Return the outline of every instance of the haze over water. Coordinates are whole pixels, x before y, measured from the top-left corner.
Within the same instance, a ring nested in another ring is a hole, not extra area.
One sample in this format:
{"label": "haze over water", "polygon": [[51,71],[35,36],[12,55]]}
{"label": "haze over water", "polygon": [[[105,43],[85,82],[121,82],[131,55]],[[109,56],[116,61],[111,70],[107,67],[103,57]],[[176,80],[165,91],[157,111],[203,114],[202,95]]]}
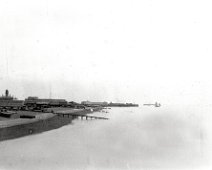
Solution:
{"label": "haze over water", "polygon": [[211,167],[209,158],[211,154],[209,150],[211,147],[211,139],[209,132],[211,117],[209,114],[211,109],[210,107],[201,108],[197,106],[185,106],[176,108],[165,106],[159,108],[142,106],[139,108],[111,108],[108,113],[95,113],[95,115],[109,117],[109,120],[74,120],[72,124],[61,128],[40,134],[7,141],[0,142],[0,169],[13,170],[24,170],[32,169],[36,170],[51,169],[149,169],[208,169]]}

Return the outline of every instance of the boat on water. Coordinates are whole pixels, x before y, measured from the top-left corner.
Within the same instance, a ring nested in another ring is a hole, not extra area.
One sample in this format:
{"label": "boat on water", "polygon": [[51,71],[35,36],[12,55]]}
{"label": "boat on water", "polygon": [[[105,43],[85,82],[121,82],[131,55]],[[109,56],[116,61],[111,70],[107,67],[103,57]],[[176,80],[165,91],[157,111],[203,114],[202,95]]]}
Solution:
{"label": "boat on water", "polygon": [[155,107],[161,107],[161,104],[156,102],[155,105]]}
{"label": "boat on water", "polygon": [[149,103],[151,104],[142,104],[145,106],[150,106],[161,107],[161,104],[157,102],[156,102],[153,104]]}

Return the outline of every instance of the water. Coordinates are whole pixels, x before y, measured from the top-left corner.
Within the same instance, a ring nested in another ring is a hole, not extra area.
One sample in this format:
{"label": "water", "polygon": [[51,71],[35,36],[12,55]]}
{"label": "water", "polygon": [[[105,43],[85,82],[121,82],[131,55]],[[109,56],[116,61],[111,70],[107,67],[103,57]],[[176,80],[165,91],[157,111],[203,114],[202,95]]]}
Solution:
{"label": "water", "polygon": [[207,169],[210,165],[210,139],[209,130],[211,117],[209,116],[210,108],[202,108],[190,106],[180,107],[163,107],[159,108],[150,107],[130,108],[113,108],[107,113],[95,113],[95,115],[109,117],[111,120],[76,120],[70,125],[54,130],[40,134],[2,142],[0,144],[0,169],[13,170],[26,170],[30,169],[34,170],[53,169],[104,169],[179,169]]}

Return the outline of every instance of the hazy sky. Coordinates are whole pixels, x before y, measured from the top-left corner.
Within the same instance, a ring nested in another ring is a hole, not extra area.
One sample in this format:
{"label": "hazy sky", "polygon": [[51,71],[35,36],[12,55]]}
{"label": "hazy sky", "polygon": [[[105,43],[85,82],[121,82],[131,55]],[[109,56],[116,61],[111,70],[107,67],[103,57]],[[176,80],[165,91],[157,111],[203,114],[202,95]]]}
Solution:
{"label": "hazy sky", "polygon": [[23,99],[30,95],[42,97],[62,98],[79,101],[84,100],[96,100],[135,102],[140,103],[158,101],[162,103],[189,103],[210,102],[212,95],[211,66],[212,46],[212,2],[208,0],[180,0],[176,1],[166,0],[109,0],[105,1],[97,0],[79,0],[75,1],[69,0],[9,0],[1,0],[0,5],[0,90],[2,94],[7,87],[16,97]]}

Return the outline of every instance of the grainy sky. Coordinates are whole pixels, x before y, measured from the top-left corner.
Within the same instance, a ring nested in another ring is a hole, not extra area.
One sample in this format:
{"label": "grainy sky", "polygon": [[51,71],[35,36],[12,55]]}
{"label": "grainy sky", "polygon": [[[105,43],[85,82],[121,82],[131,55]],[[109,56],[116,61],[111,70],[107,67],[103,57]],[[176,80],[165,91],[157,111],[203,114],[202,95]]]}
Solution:
{"label": "grainy sky", "polygon": [[211,66],[212,46],[212,2],[208,0],[180,0],[176,1],[164,0],[109,0],[105,1],[97,0],[80,0],[76,1],[68,0],[9,0],[1,0],[0,5],[0,90],[2,94],[7,87],[15,97],[22,99],[30,95],[42,97],[63,98],[77,101],[86,100],[117,101],[142,103],[158,101],[162,103],[210,103],[212,95]]}

